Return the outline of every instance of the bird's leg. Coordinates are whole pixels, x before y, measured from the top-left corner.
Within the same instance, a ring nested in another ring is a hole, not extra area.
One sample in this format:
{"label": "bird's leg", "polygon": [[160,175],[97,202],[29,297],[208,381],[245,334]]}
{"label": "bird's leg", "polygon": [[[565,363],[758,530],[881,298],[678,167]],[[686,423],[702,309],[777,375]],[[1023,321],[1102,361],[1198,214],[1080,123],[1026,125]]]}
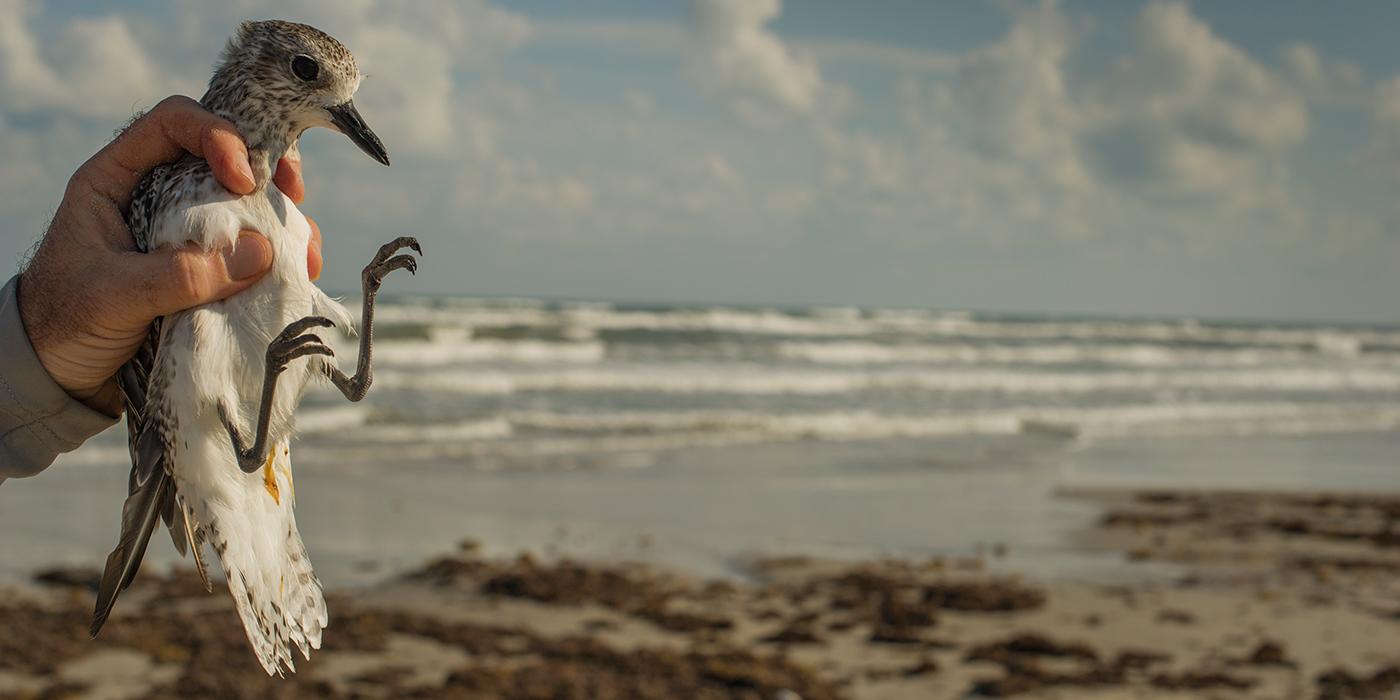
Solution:
{"label": "bird's leg", "polygon": [[290,324],[270,343],[266,354],[264,382],[253,444],[247,448],[237,427],[227,413],[228,409],[222,402],[218,406],[220,418],[229,434],[241,469],[246,473],[253,473],[262,467],[266,458],[268,434],[277,379],[291,361],[304,356],[317,355],[333,357],[334,353],[317,335],[305,332],[315,327],[331,327],[334,323],[326,318],[313,316],[300,319]]}
{"label": "bird's leg", "polygon": [[422,249],[414,237],[399,237],[381,247],[371,262],[362,270],[363,302],[358,362],[355,374],[349,377],[332,363],[325,363],[326,373],[333,384],[351,401],[359,401],[364,397],[372,381],[371,365],[374,306],[376,295],[383,280],[391,271],[404,268],[416,275],[417,260],[410,254],[394,255],[406,246],[421,255]]}

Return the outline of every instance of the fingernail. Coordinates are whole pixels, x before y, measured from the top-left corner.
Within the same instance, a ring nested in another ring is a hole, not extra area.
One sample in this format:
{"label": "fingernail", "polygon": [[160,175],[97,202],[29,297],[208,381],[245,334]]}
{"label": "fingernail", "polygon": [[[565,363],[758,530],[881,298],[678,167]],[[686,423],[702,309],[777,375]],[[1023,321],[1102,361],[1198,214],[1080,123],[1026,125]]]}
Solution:
{"label": "fingernail", "polygon": [[244,158],[236,159],[236,166],[238,170],[246,179],[250,187],[256,186],[256,182],[250,162],[245,154]]}
{"label": "fingernail", "polygon": [[224,258],[228,275],[235,280],[245,280],[260,275],[271,265],[271,256],[267,245],[260,235],[245,233],[240,235],[234,247],[224,251]]}

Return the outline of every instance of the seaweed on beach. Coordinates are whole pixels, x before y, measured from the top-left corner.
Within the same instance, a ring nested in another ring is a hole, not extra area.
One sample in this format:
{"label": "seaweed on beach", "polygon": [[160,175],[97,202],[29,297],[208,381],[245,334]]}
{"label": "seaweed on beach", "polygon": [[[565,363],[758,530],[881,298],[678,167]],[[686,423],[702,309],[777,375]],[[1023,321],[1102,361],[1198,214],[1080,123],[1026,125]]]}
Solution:
{"label": "seaweed on beach", "polygon": [[[298,665],[300,672],[285,678],[268,678],[246,651],[243,631],[230,613],[227,596],[211,596],[194,606],[177,606],[154,598],[114,620],[97,644],[87,639],[85,628],[89,600],[78,596],[64,596],[49,604],[9,604],[0,609],[5,628],[0,637],[0,667],[49,681],[33,697],[81,696],[84,686],[58,680],[64,665],[98,649],[130,649],[147,656],[154,665],[175,668],[174,681],[157,684],[145,696],[160,698],[196,697],[262,700],[381,697],[510,698],[521,699],[608,697],[771,698],[783,689],[816,699],[844,697],[837,687],[812,670],[789,660],[736,647],[695,648],[687,651],[641,647],[620,649],[595,639],[576,636],[551,637],[523,628],[459,622],[405,610],[368,608],[337,595],[335,624],[321,655]],[[449,673],[446,683],[424,684],[386,654],[394,638],[418,638],[464,652],[473,662]],[[338,652],[385,660],[331,681],[315,672]],[[182,577],[147,577],[152,590],[187,586]]]}
{"label": "seaweed on beach", "polygon": [[443,689],[411,696],[427,698],[496,698],[526,700],[575,698],[632,697],[769,700],[786,691],[806,700],[819,700],[845,697],[838,688],[812,672],[779,657],[764,657],[739,649],[675,651],[650,649],[622,652],[595,641],[581,638],[555,642],[538,650],[543,659],[516,666],[471,666],[452,673]]}
{"label": "seaweed on beach", "polygon": [[1370,674],[1356,674],[1343,668],[1336,668],[1319,674],[1315,680],[1317,691],[1317,700],[1368,700],[1394,697],[1394,691],[1400,688],[1400,666],[1392,665],[1378,669]]}

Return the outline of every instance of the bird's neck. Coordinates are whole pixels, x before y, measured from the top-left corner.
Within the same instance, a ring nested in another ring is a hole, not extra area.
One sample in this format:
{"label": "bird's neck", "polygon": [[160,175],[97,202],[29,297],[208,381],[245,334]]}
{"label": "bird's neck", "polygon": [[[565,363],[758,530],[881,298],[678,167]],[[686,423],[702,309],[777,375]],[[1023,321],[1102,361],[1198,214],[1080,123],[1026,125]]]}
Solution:
{"label": "bird's neck", "polygon": [[200,103],[211,112],[233,123],[247,146],[256,185],[255,192],[261,192],[270,184],[278,162],[295,143],[299,133],[286,114],[272,107],[245,84],[221,82],[216,79]]}
{"label": "bird's neck", "polygon": [[[289,132],[261,136],[245,136],[248,147],[250,160],[256,184],[256,191],[262,191],[272,180],[278,162],[288,151],[294,141],[294,137]],[[240,133],[248,133],[240,129]]]}

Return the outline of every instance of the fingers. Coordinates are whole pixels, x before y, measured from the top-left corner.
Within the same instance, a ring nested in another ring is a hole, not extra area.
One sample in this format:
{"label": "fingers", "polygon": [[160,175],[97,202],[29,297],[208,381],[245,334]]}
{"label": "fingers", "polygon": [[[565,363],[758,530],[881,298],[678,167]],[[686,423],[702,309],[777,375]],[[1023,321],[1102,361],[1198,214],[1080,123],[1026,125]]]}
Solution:
{"label": "fingers", "polygon": [[123,207],[129,203],[131,192],[144,174],[158,165],[176,160],[186,151],[209,161],[216,178],[223,186],[238,194],[250,193],[255,185],[246,147],[234,126],[229,122],[209,112],[189,97],[175,96],[166,99],[135,121],[112,142],[87,161],[74,175],[73,182],[83,184]]}
{"label": "fingers", "polygon": [[125,285],[133,304],[129,311],[145,320],[225,298],[246,289],[270,269],[273,259],[272,247],[264,237],[254,232],[241,232],[235,248],[219,251],[206,252],[196,246],[174,249],[162,248],[150,253],[126,253],[121,265],[123,279],[117,283]]}
{"label": "fingers", "polygon": [[314,281],[319,279],[323,269],[322,236],[319,227],[311,217],[307,216],[307,221],[310,226],[311,232],[307,255],[308,270],[309,280]]}
{"label": "fingers", "polygon": [[294,149],[279,161],[274,177],[274,184],[297,205],[301,204],[305,196],[305,191],[301,171],[301,162],[299,153]]}

